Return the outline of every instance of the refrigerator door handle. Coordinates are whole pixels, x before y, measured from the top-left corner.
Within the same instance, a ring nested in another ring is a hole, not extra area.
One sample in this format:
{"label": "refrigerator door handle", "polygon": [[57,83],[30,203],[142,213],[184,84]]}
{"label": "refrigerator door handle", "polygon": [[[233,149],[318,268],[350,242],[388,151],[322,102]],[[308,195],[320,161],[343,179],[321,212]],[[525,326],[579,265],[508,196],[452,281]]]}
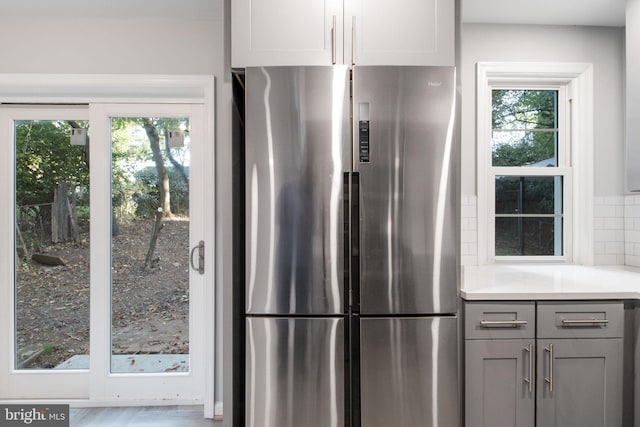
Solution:
{"label": "refrigerator door handle", "polygon": [[348,312],[349,308],[352,304],[351,295],[351,290],[349,285],[350,281],[350,239],[350,218],[349,213],[351,196],[350,193],[350,172],[343,172],[343,207],[344,211],[343,232],[343,260],[344,270],[343,272],[345,304],[344,302],[345,312]]}
{"label": "refrigerator door handle", "polygon": [[360,227],[359,218],[360,214],[359,209],[360,199],[359,195],[360,189],[360,176],[359,172],[353,172],[351,179],[351,251],[351,260],[350,265],[351,269],[350,294],[350,302],[352,313],[359,313],[360,291]]}

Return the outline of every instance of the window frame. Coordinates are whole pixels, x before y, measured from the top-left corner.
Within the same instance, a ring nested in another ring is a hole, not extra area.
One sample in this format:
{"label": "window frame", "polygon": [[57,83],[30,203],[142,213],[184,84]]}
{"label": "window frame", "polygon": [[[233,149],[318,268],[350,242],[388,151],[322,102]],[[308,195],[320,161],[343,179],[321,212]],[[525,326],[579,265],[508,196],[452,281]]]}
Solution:
{"label": "window frame", "polygon": [[[545,262],[593,265],[593,238],[593,68],[591,64],[579,63],[513,63],[479,62],[477,66],[476,131],[477,143],[478,241],[478,265],[500,262]],[[564,221],[563,256],[495,256],[495,175],[536,176],[563,176]],[[564,156],[559,151],[559,165],[555,168],[507,167],[493,167],[492,162],[492,90],[506,88],[559,90],[559,119],[565,122],[559,124],[564,140]],[[565,102],[560,103],[560,91],[564,93]],[[565,112],[560,112],[561,104]]]}
{"label": "window frame", "polygon": [[[572,233],[572,191],[571,148],[570,121],[569,113],[570,109],[570,100],[567,95],[568,91],[566,85],[553,84],[549,85],[513,84],[497,84],[490,84],[489,92],[491,95],[494,90],[548,90],[557,92],[557,123],[558,139],[557,154],[558,164],[554,167],[506,166],[493,166],[492,159],[489,159],[489,171],[487,175],[489,217],[488,226],[488,256],[497,261],[536,261],[565,262],[572,259],[572,248],[570,244]],[[495,254],[495,226],[497,215],[495,211],[495,180],[497,176],[551,177],[559,176],[563,178],[562,198],[563,212],[562,255],[549,255],[543,256],[523,255],[499,256]],[[488,108],[492,112],[492,100],[490,96]],[[488,124],[491,133],[494,131],[491,120]],[[491,147],[492,137],[489,141]]]}

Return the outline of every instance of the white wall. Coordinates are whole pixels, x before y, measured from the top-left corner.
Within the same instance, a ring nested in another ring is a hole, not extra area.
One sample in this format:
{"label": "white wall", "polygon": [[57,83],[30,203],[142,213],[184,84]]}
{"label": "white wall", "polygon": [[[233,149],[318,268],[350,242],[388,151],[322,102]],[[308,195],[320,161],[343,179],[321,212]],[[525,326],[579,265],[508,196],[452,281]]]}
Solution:
{"label": "white wall", "polygon": [[484,61],[555,62],[587,62],[594,64],[595,144],[595,196],[604,196],[622,195],[624,190],[624,96],[623,87],[624,65],[624,28],[602,27],[470,24],[462,24],[462,165],[462,196],[476,196],[475,103],[475,63]]}
{"label": "white wall", "polygon": [[[0,19],[0,73],[89,74],[203,74],[216,76],[216,107],[217,217],[230,217],[230,86],[227,26],[224,19],[224,9],[228,0],[200,1],[201,15],[197,13],[185,14],[177,13],[171,18],[166,17],[168,8],[176,8],[175,4],[166,1],[158,3],[160,10],[139,10],[126,2],[106,11],[90,6],[42,9],[24,9],[18,1],[13,9],[2,10]],[[222,257],[216,260],[218,289],[217,287],[216,402],[222,402],[222,310],[221,283],[230,283],[230,259]],[[218,221],[216,249],[219,254],[231,253],[226,249],[230,244],[229,227],[224,227]],[[120,10],[123,16],[117,16]]]}
{"label": "white wall", "polygon": [[212,20],[182,20],[154,19],[46,18],[25,19],[0,17],[0,72],[9,73],[98,73],[167,74],[212,74],[220,68],[221,58],[217,58],[215,46],[220,45],[219,22]]}

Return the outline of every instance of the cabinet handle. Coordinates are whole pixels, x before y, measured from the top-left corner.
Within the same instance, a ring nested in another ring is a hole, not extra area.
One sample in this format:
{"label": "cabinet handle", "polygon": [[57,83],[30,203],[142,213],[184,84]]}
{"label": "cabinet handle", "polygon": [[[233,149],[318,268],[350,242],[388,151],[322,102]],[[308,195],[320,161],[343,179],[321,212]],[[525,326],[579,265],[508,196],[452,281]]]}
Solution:
{"label": "cabinet handle", "polygon": [[356,41],[356,16],[352,16],[352,39],[351,54],[352,52],[351,59],[351,64],[355,66],[356,60],[355,62]]}
{"label": "cabinet handle", "polygon": [[562,325],[564,326],[579,325],[599,325],[608,324],[608,319],[563,319],[562,321]]}
{"label": "cabinet handle", "polygon": [[480,326],[484,328],[493,327],[505,327],[509,326],[516,327],[522,326],[527,324],[527,320],[497,320],[493,321],[487,320],[480,320]]}
{"label": "cabinet handle", "polygon": [[528,384],[528,389],[530,394],[531,393],[533,392],[533,371],[534,361],[533,344],[530,343],[524,350],[528,353],[529,361],[528,378],[524,377],[524,382]]}
{"label": "cabinet handle", "polygon": [[332,64],[336,65],[336,15],[333,15],[332,18],[331,39],[332,47]]}
{"label": "cabinet handle", "polygon": [[553,365],[554,361],[553,350],[553,344],[549,344],[549,346],[545,347],[545,351],[549,353],[549,378],[545,377],[545,382],[549,383],[549,391],[553,393],[553,383],[554,369]]}

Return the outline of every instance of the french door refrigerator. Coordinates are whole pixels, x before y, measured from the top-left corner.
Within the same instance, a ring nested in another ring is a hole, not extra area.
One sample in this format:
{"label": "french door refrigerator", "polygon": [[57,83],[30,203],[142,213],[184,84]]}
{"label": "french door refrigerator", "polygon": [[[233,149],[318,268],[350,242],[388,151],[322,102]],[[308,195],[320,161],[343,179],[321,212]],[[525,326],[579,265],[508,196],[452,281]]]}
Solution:
{"label": "french door refrigerator", "polygon": [[457,143],[454,137],[455,69],[444,67],[328,67],[267,67],[245,69],[244,213],[245,217],[244,332],[244,425],[252,427],[322,427],[455,426],[459,425],[457,333],[458,214],[456,205]]}

